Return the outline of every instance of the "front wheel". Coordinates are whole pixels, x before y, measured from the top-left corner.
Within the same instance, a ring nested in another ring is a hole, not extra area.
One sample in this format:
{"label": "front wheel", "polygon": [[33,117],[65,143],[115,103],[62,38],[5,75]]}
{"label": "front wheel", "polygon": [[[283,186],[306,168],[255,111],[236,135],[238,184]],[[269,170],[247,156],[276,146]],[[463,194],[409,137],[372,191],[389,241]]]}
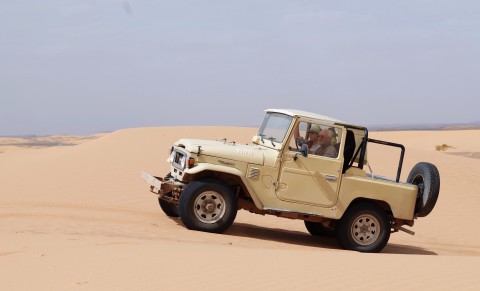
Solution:
{"label": "front wheel", "polygon": [[217,233],[223,233],[233,222],[237,213],[237,202],[236,195],[228,185],[220,180],[214,179],[205,179],[203,180],[193,181],[188,184],[182,192],[179,202],[179,211],[180,217],[184,225],[189,229]]}
{"label": "front wheel", "polygon": [[362,202],[352,206],[344,215],[339,222],[337,229],[337,238],[340,244],[344,249],[362,252],[380,252],[386,245],[390,237],[391,227],[389,218],[386,212],[376,204],[367,202]]}

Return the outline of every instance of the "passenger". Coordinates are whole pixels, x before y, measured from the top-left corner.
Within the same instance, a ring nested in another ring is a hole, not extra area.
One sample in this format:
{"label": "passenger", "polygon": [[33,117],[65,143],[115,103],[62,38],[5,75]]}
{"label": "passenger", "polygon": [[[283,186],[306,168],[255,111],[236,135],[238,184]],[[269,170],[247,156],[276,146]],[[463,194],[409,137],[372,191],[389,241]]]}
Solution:
{"label": "passenger", "polygon": [[321,146],[314,151],[312,151],[314,154],[332,158],[336,158],[338,155],[338,153],[334,146],[332,146],[332,131],[331,131],[327,129],[320,131],[317,138],[320,145]]}

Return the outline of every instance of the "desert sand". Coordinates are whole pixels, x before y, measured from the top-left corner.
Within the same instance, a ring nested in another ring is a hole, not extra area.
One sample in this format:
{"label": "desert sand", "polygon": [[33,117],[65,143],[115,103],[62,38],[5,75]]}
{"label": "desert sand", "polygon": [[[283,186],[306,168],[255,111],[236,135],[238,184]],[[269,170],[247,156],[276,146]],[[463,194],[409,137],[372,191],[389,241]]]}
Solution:
{"label": "desert sand", "polygon": [[[342,250],[334,238],[316,238],[309,235],[301,221],[257,215],[240,210],[232,227],[223,234],[213,234],[191,231],[184,228],[179,220],[168,218],[159,208],[157,200],[140,176],[142,169],[161,176],[170,170],[166,160],[171,143],[182,137],[212,139],[224,138],[247,144],[257,129],[236,127],[153,127],[121,130],[88,140],[78,145],[18,150],[11,148],[0,155],[0,290],[293,290],[480,290],[480,233],[476,230],[480,222],[480,159],[473,158],[480,150],[480,130],[371,132],[369,137],[403,143],[407,148],[401,180],[405,180],[414,164],[421,161],[433,162],[439,169],[441,177],[441,191],[436,207],[429,216],[417,220],[412,230],[417,233],[413,236],[402,232],[393,234],[386,248],[380,254],[366,254]],[[368,160],[374,173],[391,177],[395,177],[399,151],[373,145],[369,150]],[[443,144],[453,146],[445,152],[436,151],[434,146]]]}

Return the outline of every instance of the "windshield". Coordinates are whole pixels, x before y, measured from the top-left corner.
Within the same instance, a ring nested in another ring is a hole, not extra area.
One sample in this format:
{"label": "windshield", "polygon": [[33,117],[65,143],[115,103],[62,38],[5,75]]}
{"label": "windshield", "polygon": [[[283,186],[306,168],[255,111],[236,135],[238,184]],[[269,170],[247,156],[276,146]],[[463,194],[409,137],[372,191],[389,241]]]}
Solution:
{"label": "windshield", "polygon": [[270,142],[273,147],[275,147],[284,141],[285,137],[288,129],[289,129],[292,119],[292,117],[284,114],[276,113],[268,113],[265,117],[259,130],[258,136],[262,137],[262,143],[267,146]]}

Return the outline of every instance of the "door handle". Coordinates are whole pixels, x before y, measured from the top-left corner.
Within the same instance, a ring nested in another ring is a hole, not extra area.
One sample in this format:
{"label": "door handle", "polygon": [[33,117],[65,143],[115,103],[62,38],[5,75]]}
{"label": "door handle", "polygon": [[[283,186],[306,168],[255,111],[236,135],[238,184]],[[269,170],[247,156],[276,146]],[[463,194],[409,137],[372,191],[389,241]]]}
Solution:
{"label": "door handle", "polygon": [[336,181],[337,179],[337,177],[335,176],[329,175],[325,175],[325,180],[330,181]]}

